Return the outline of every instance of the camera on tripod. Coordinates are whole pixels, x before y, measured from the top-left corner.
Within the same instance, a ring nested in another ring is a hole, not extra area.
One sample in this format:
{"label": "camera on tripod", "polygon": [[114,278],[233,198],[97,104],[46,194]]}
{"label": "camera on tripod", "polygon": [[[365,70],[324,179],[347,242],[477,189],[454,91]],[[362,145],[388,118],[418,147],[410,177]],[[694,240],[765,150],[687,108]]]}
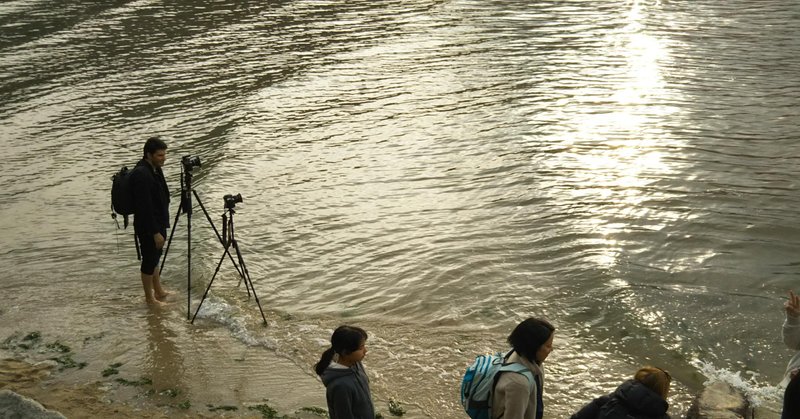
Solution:
{"label": "camera on tripod", "polygon": [[236,203],[242,203],[243,199],[240,193],[235,195],[229,194],[228,194],[223,197],[225,204],[225,208],[227,209],[231,209],[235,207]]}
{"label": "camera on tripod", "polygon": [[188,156],[183,156],[181,161],[185,170],[189,173],[195,167],[201,167],[201,162],[199,157],[195,156],[187,155]]}
{"label": "camera on tripod", "polygon": [[[199,156],[187,155],[181,158],[182,167],[181,180],[181,195],[180,210],[176,214],[174,223],[161,260],[161,268],[162,270],[181,214],[186,214],[187,222],[187,294],[187,320],[191,314],[192,264],[192,197],[196,198],[199,205],[220,242],[224,246],[224,251],[200,301],[194,314],[191,318],[192,324],[199,313],[201,307],[209,292],[212,284],[225,258],[228,257],[236,269],[240,277],[240,285],[243,280],[247,289],[248,296],[253,295],[259,308],[264,325],[267,325],[267,321],[238,245],[234,235],[234,225],[233,220],[235,212],[234,208],[236,204],[243,202],[242,194],[229,194],[224,196],[225,210],[222,216],[222,235],[216,228],[208,212],[196,192],[192,187],[193,169],[202,165]],[[233,258],[231,247],[235,253],[238,262]]]}

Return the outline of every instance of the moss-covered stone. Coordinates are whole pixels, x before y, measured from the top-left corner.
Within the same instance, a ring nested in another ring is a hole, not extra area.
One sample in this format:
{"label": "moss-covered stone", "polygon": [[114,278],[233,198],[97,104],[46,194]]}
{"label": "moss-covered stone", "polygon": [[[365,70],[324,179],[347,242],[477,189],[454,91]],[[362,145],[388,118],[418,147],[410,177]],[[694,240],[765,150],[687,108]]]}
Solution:
{"label": "moss-covered stone", "polygon": [[121,364],[123,363],[114,363],[102,371],[102,375],[103,377],[107,377],[113,375],[118,374],[119,372],[118,368],[123,365]]}
{"label": "moss-covered stone", "polygon": [[225,405],[219,406],[207,405],[208,409],[210,412],[221,411],[237,411],[239,407],[235,406]]}
{"label": "moss-covered stone", "polygon": [[71,352],[71,348],[57,341],[56,342],[50,343],[45,345],[46,348],[52,352],[67,353]]}
{"label": "moss-covered stone", "polygon": [[73,368],[82,369],[89,364],[85,362],[80,362],[76,361],[72,358],[73,354],[69,353],[59,357],[49,358],[57,362],[59,366],[59,371],[63,371],[64,369]]}
{"label": "moss-covered stone", "polygon": [[146,377],[142,377],[138,380],[129,380],[120,377],[114,380],[122,385],[131,386],[143,386],[152,384],[152,380]]}
{"label": "moss-covered stone", "polygon": [[325,409],[318,407],[302,407],[302,408],[298,410],[301,412],[305,412],[313,414],[322,417],[328,417],[328,413]]}
{"label": "moss-covered stone", "polygon": [[247,407],[250,410],[258,412],[261,414],[262,418],[269,419],[275,419],[279,418],[277,411],[266,403],[260,404]]}
{"label": "moss-covered stone", "polygon": [[393,399],[390,399],[388,404],[389,412],[394,416],[403,416],[406,412],[399,402]]}

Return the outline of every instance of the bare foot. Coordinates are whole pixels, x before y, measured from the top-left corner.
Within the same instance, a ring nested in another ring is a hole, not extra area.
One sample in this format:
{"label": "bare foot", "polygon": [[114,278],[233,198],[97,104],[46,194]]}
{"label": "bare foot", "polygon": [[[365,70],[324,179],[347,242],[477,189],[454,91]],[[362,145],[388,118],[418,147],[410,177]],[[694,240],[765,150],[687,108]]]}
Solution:
{"label": "bare foot", "polygon": [[172,293],[165,291],[163,289],[161,293],[154,293],[154,295],[155,299],[162,302],[166,300],[167,296],[168,296]]}
{"label": "bare foot", "polygon": [[167,303],[160,301],[157,299],[153,299],[151,300],[146,300],[147,303],[150,308],[159,308],[166,307]]}

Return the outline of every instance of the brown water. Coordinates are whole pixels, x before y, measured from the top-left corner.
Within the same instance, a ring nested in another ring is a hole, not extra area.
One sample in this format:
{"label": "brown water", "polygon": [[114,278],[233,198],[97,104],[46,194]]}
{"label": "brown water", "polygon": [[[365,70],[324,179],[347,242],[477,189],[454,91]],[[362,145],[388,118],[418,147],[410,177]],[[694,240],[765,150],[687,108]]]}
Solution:
{"label": "brown water", "polygon": [[[477,2],[473,1],[335,2],[235,2],[215,1],[57,2],[13,1],[0,4],[0,128],[4,161],[0,174],[0,208],[4,303],[0,307],[0,332],[39,330],[59,340],[80,342],[98,332],[118,336],[83,348],[102,365],[118,359],[143,367],[157,361],[132,350],[148,328],[129,235],[117,233],[108,211],[110,176],[119,165],[135,163],[144,138],[160,133],[170,145],[166,174],[173,192],[173,217],[179,200],[182,155],[198,155],[203,162],[192,185],[218,228],[225,194],[243,194],[236,215],[237,238],[270,325],[266,329],[228,261],[223,264],[194,326],[186,321],[188,216],[179,216],[164,274],[175,300],[161,324],[175,348],[169,365],[177,371],[209,370],[238,356],[224,351],[228,339],[286,360],[299,382],[313,384],[310,369],[336,324],[357,322],[371,333],[368,363],[377,397],[417,405],[432,418],[460,417],[456,390],[464,368],[478,352],[504,348],[503,340],[515,323],[528,316],[548,316],[558,327],[555,350],[548,361],[547,416],[566,417],[589,399],[611,389],[641,364],[654,363],[669,369],[678,381],[671,408],[680,413],[708,377],[735,381],[770,405],[789,353],[780,343],[781,299],[800,279],[798,216],[800,53],[798,6],[776,1],[688,2],[641,1]],[[192,308],[196,308],[223,252],[196,201],[192,221]],[[243,381],[241,372],[214,375],[216,386],[233,389]],[[205,379],[174,373],[183,386],[206,392]]]}

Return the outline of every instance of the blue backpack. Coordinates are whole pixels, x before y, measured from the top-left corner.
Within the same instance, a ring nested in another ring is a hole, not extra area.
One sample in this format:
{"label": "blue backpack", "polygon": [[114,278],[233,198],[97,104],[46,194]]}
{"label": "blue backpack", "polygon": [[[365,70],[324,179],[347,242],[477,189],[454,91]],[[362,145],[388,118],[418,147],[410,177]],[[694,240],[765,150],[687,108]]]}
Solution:
{"label": "blue backpack", "polygon": [[460,396],[462,405],[469,417],[473,419],[491,419],[491,402],[494,388],[500,373],[510,371],[524,375],[528,380],[530,390],[534,381],[533,373],[523,365],[518,363],[505,364],[505,361],[510,353],[499,353],[479,355],[467,369],[462,380]]}

